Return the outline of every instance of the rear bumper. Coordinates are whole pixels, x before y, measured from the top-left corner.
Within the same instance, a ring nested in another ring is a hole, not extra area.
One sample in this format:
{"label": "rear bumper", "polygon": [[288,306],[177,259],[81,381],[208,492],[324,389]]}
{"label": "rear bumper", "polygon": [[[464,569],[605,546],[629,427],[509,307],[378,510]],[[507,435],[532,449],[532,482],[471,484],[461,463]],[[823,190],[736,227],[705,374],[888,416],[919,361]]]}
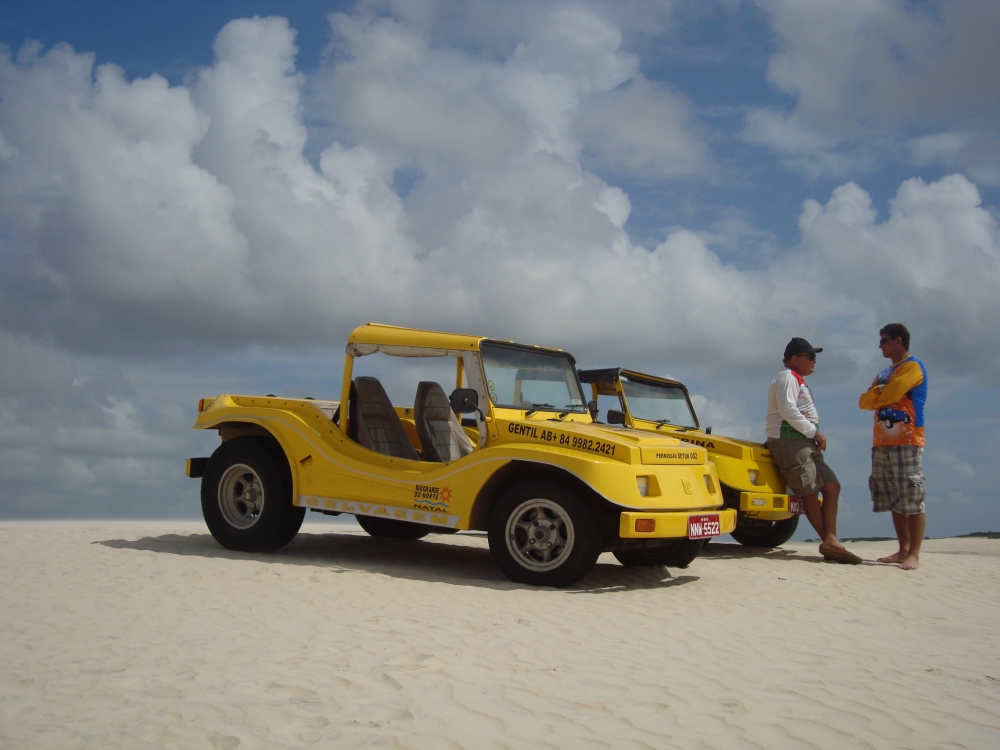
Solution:
{"label": "rear bumper", "polygon": [[790,509],[790,497],[786,494],[777,494],[766,492],[741,492],[739,508],[740,512],[764,520],[776,521],[791,518],[794,514]]}
{"label": "rear bumper", "polygon": [[[737,513],[734,509],[719,508],[710,510],[659,512],[624,512],[620,513],[619,538],[627,539],[688,538],[688,520],[693,516],[719,515],[720,534],[728,533],[735,529]],[[653,521],[653,531],[636,531],[636,521]]]}

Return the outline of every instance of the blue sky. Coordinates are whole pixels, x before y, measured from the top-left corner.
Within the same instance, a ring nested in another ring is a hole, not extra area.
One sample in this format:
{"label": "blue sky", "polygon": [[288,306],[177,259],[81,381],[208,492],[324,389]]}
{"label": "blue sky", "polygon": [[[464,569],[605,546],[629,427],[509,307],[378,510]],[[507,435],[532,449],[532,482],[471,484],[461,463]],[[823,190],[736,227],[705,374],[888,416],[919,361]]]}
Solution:
{"label": "blue sky", "polygon": [[334,396],[345,333],[367,320],[479,333],[569,348],[584,366],[619,364],[683,378],[701,398],[703,416],[718,432],[761,438],[765,392],[787,338],[799,334],[826,348],[813,381],[833,464],[845,486],[842,533],[888,534],[888,521],[867,511],[868,416],[856,409],[856,397],[882,365],[875,345],[880,324],[905,321],[931,374],[927,460],[931,535],[1000,527],[992,446],[997,444],[1000,155],[1000,8],[986,1],[805,3],[782,0],[695,2],[431,2],[378,2],[0,3],[0,253],[0,517],[197,516],[196,485],[178,476],[184,457],[212,450],[211,439],[188,431],[196,399],[228,390]]}

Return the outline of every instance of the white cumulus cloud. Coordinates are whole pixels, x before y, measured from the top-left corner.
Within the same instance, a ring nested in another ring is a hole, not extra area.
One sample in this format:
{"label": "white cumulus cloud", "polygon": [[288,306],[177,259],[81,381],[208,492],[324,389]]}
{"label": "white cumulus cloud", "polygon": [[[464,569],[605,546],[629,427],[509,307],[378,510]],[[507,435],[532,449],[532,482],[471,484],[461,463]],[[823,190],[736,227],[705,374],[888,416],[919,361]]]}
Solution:
{"label": "white cumulus cloud", "polygon": [[[769,61],[768,77],[775,86],[795,98],[794,112],[784,130],[813,131],[818,139],[835,143],[838,152],[858,151],[859,158],[868,158],[873,148],[888,156],[906,157],[906,131],[919,133],[912,146],[916,164],[934,158],[950,168],[961,168],[985,183],[1000,184],[1000,158],[996,149],[1000,111],[1000,67],[997,63],[995,39],[1000,31],[1000,5],[992,0],[942,0],[916,4],[898,0],[872,0],[808,4],[797,0],[757,0],[772,20],[777,49]],[[782,142],[773,128],[775,116],[755,111],[748,122],[747,133],[752,140],[782,152]],[[960,134],[971,135],[969,147],[939,149]],[[839,175],[837,158],[828,165],[830,174]],[[930,135],[944,138],[936,143],[919,140]],[[830,145],[814,144],[828,154],[835,151]],[[806,161],[795,166],[816,168],[817,163]]]}
{"label": "white cumulus cloud", "polygon": [[977,187],[959,174],[928,184],[917,178],[905,181],[891,202],[889,217],[879,222],[869,194],[852,182],[837,188],[825,206],[808,200],[799,221],[807,260],[821,272],[826,288],[849,296],[872,310],[881,321],[900,320],[919,332],[920,349],[934,351],[937,364],[955,372],[981,368],[994,383],[1000,371],[995,321],[1000,319],[1000,229],[994,217],[981,206]]}

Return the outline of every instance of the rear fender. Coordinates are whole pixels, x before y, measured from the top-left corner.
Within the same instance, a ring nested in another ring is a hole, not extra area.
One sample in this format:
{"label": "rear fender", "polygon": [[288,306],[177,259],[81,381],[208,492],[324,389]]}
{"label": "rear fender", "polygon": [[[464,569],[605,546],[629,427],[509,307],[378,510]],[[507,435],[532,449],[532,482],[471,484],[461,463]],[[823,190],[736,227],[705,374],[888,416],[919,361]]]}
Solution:
{"label": "rear fender", "polygon": [[273,434],[265,428],[258,424],[250,422],[244,422],[234,421],[232,422],[224,422],[209,428],[218,430],[221,441],[226,442],[233,439],[241,437],[257,436],[274,438]]}
{"label": "rear fender", "polygon": [[233,439],[242,438],[252,440],[268,451],[274,460],[293,498],[297,496],[297,481],[291,470],[286,451],[277,437],[268,430],[259,424],[247,422],[225,422],[210,428],[218,430],[223,443]]}

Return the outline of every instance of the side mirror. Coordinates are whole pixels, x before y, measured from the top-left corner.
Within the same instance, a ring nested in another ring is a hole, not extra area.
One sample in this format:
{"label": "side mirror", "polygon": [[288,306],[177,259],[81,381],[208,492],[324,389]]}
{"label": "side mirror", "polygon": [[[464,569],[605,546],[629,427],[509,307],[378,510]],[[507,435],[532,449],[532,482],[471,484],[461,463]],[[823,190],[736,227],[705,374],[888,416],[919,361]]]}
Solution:
{"label": "side mirror", "polygon": [[477,412],[481,414],[478,407],[479,396],[475,389],[469,388],[457,388],[452,393],[449,400],[452,411],[458,414]]}
{"label": "side mirror", "polygon": [[609,424],[615,424],[625,426],[626,424],[626,415],[623,411],[617,410],[609,410],[607,414],[607,420]]}
{"label": "side mirror", "polygon": [[590,400],[587,404],[588,410],[593,421],[598,421],[599,413],[598,402],[595,400]]}

